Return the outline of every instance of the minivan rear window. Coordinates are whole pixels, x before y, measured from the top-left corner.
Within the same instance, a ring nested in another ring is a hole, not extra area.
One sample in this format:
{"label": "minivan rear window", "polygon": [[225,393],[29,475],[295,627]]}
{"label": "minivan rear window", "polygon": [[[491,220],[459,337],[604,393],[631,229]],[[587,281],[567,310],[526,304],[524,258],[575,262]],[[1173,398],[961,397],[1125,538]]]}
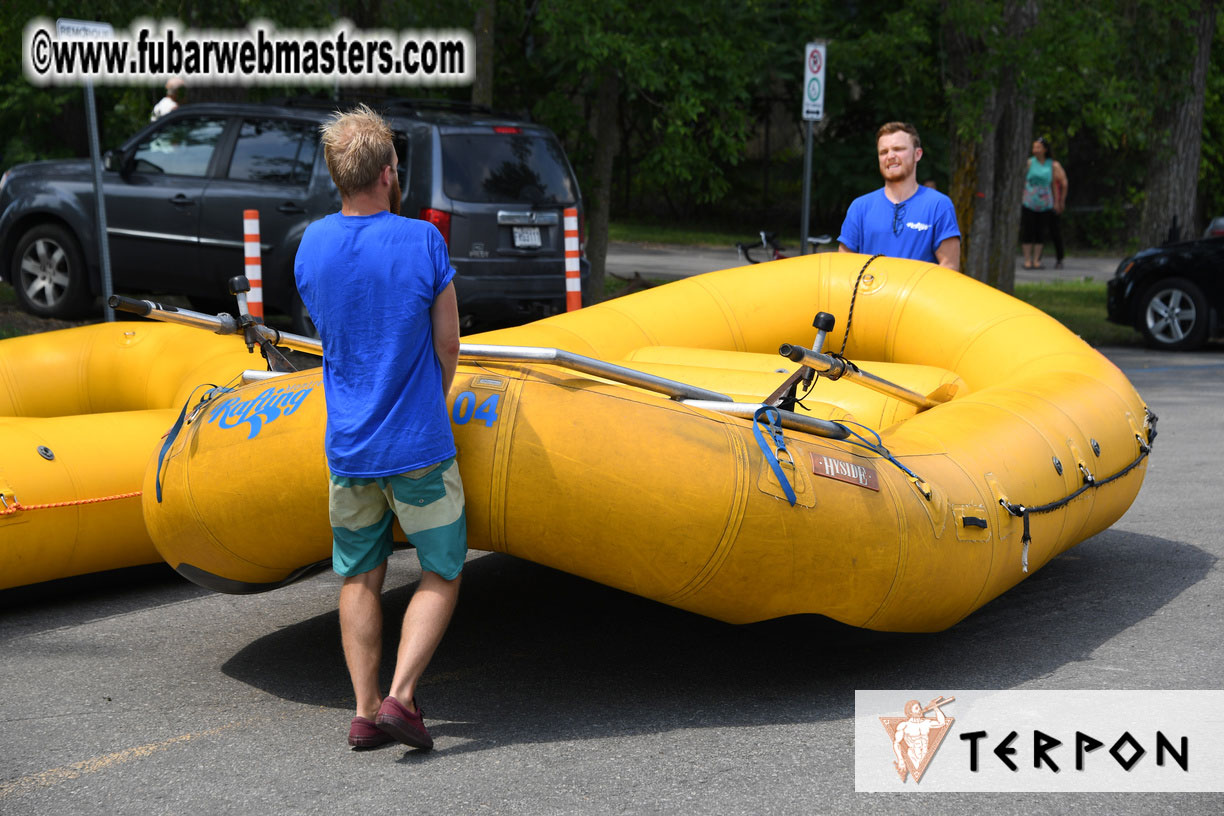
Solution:
{"label": "minivan rear window", "polygon": [[480,203],[518,203],[538,206],[571,205],[576,201],[575,186],[562,149],[555,139],[533,134],[491,134],[455,134],[442,136],[443,190],[450,199]]}

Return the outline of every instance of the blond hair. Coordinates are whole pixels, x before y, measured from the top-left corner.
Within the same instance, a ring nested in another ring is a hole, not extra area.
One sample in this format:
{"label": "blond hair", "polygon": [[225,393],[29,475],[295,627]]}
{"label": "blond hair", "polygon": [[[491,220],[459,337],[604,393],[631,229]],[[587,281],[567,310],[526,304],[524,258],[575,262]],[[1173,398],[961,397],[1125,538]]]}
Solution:
{"label": "blond hair", "polygon": [[394,164],[394,148],[392,131],[383,118],[366,105],[362,104],[347,113],[334,113],[320,128],[325,158],[331,177],[343,198],[367,190],[375,184],[384,167]]}
{"label": "blond hair", "polygon": [[876,137],[877,142],[884,136],[899,132],[904,132],[910,135],[912,139],[914,148],[916,149],[921,147],[921,141],[917,130],[913,125],[905,122],[897,121],[893,121],[882,125],[877,132]]}

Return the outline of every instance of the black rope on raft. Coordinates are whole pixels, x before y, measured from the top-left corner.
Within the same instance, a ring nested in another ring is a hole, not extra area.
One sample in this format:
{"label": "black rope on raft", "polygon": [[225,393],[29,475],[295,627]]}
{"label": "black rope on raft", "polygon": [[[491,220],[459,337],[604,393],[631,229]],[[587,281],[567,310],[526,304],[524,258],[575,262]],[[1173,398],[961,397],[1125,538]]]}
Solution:
{"label": "black rope on raft", "polygon": [[879,253],[870,257],[859,272],[854,285],[842,343],[839,351],[831,356],[840,358],[844,354],[846,347],[849,333],[853,319],[854,309],[860,283],[867,269],[873,261],[882,256]]}
{"label": "black rope on raft", "polygon": [[1147,414],[1148,425],[1150,429],[1146,440],[1139,434],[1134,435],[1140,450],[1137,457],[1124,468],[1104,479],[1096,479],[1090,471],[1082,462],[1079,466],[1084,483],[1075,491],[1053,502],[1036,506],[1028,506],[1021,503],[1012,503],[1001,497],[999,503],[1012,516],[1021,518],[1023,522],[1022,545],[1022,570],[1028,573],[1028,549],[1031,542],[1030,525],[1030,515],[1051,512],[1065,506],[1088,490],[1103,486],[1123,477],[1139,465],[1151,452],[1152,442],[1156,436],[1155,424],[1159,418],[1148,409]]}

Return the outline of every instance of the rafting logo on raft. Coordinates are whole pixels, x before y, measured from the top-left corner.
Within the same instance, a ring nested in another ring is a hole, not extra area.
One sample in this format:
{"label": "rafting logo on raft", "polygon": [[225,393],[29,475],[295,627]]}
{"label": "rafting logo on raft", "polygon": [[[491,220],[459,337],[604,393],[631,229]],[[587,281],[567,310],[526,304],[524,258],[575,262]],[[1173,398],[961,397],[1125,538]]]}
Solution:
{"label": "rafting logo on raft", "polygon": [[229,397],[211,409],[207,419],[208,423],[216,422],[220,429],[232,429],[245,422],[250,424],[248,439],[253,439],[258,435],[266,424],[274,421],[282,416],[294,414],[314,387],[308,387],[297,390],[284,390],[278,387],[273,387],[264,390],[250,400],[241,400],[235,397]]}
{"label": "rafting logo on raft", "polygon": [[[917,700],[909,700],[904,707],[905,717],[879,717],[891,742],[894,756],[894,766],[902,782],[906,782],[907,774],[912,776],[915,783],[919,782],[927,767],[954,722],[954,718],[945,716],[940,708],[954,701],[954,697],[946,698],[941,695],[924,706]],[[935,717],[924,716],[930,711],[935,711]]]}

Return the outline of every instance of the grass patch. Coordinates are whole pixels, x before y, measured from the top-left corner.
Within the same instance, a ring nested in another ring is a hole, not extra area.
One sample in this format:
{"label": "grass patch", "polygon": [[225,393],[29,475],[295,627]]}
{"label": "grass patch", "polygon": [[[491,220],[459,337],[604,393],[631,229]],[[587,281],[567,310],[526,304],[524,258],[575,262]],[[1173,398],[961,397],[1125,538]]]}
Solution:
{"label": "grass patch", "polygon": [[[0,313],[0,339],[4,339],[19,336],[25,333],[13,320],[8,320],[6,313]],[[16,301],[15,293],[12,287],[6,283],[0,282],[0,307],[4,307],[4,312],[10,312],[15,307]]]}
{"label": "grass patch", "polygon": [[1093,346],[1139,346],[1142,341],[1140,334],[1132,328],[1111,323],[1106,320],[1106,283],[1097,281],[1054,281],[1016,284],[1015,297],[1048,314]]}

